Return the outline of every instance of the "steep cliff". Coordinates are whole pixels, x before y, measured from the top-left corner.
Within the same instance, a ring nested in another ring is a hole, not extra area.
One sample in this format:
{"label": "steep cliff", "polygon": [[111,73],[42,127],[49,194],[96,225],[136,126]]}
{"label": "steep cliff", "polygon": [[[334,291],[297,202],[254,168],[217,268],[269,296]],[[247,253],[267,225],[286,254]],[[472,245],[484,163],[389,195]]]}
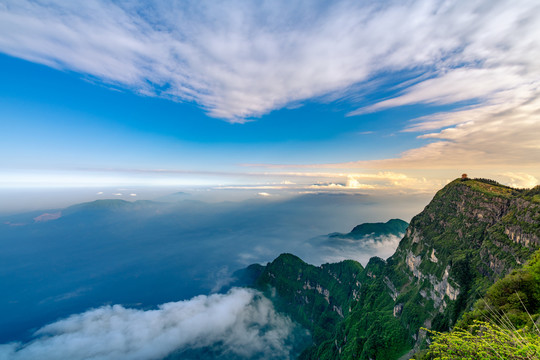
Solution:
{"label": "steep cliff", "polygon": [[270,294],[280,309],[289,313],[293,318],[312,331],[314,346],[304,352],[303,358],[331,359],[346,358],[373,359],[396,359],[425,345],[425,334],[420,327],[445,330],[452,326],[464,311],[469,308],[495,281],[526,262],[534,251],[540,247],[540,188],[529,190],[513,189],[485,179],[465,180],[457,179],[439,191],[422,212],[413,218],[394,255],[387,260],[372,258],[365,268],[352,261],[314,267],[291,255],[283,255],[265,267],[254,285]]}
{"label": "steep cliff", "polygon": [[[445,330],[454,323],[464,309],[469,308],[477,298],[484,294],[490,284],[526,262],[534,251],[540,247],[540,202],[525,199],[526,192],[513,189],[485,180],[456,180],[438,192],[422,213],[414,217],[405,235],[393,256],[388,260],[390,277],[400,294],[396,300],[404,306],[403,315],[407,314],[409,308],[422,307],[422,311],[430,314],[425,316],[423,326],[432,327],[437,330]],[[417,292],[422,298],[410,300]]]}
{"label": "steep cliff", "polygon": [[465,312],[452,330],[448,332],[442,332],[430,331],[430,347],[415,354],[415,359],[430,360],[450,357],[457,359],[470,358],[519,360],[524,359],[538,359],[540,355],[540,251],[536,251],[526,265],[513,271],[489,287],[484,297],[476,302],[472,311]]}

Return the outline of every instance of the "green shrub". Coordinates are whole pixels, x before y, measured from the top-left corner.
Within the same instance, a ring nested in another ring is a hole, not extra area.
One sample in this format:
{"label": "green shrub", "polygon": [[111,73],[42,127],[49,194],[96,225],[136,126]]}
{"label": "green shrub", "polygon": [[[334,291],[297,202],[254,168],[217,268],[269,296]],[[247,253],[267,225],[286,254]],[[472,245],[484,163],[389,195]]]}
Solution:
{"label": "green shrub", "polygon": [[448,333],[443,333],[427,330],[433,337],[433,341],[423,359],[438,360],[465,359],[477,360],[492,359],[540,359],[540,334],[536,329],[530,330],[526,329],[516,330],[507,328],[503,328],[497,325],[475,320],[467,329],[458,329]]}

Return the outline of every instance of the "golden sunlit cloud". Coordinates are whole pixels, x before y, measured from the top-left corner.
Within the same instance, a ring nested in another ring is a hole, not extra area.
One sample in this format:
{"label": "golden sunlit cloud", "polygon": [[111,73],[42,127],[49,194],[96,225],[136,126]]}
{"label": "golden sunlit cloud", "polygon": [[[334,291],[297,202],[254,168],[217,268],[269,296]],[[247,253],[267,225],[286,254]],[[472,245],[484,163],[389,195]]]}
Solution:
{"label": "golden sunlit cloud", "polygon": [[539,182],[537,178],[529,174],[523,173],[515,173],[507,172],[500,175],[508,178],[507,184],[512,187],[519,188],[531,188],[539,184]]}

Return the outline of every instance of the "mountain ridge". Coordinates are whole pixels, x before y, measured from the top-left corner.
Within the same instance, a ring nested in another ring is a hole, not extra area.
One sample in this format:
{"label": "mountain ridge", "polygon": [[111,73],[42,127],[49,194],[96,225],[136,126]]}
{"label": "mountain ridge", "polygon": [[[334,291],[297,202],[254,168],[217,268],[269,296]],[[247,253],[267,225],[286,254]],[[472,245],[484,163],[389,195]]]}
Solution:
{"label": "mountain ridge", "polygon": [[[253,286],[263,291],[274,300],[277,308],[286,312],[312,332],[314,345],[305,351],[301,357],[307,359],[397,359],[426,346],[426,334],[422,327],[445,331],[451,328],[466,310],[471,309],[476,300],[485,294],[489,286],[526,262],[540,246],[540,208],[539,189],[516,189],[485,179],[456,179],[437,192],[432,201],[411,222],[395,253],[389,259],[372,258],[365,267],[351,261],[314,267],[291,255],[282,255],[262,269]],[[333,268],[346,269],[338,274]]]}
{"label": "mountain ridge", "polygon": [[370,236],[369,238],[386,236],[391,235],[404,234],[409,224],[401,219],[391,219],[386,222],[363,223],[356,226],[348,233],[332,233],[328,235],[330,238],[334,238],[353,239],[358,240]]}

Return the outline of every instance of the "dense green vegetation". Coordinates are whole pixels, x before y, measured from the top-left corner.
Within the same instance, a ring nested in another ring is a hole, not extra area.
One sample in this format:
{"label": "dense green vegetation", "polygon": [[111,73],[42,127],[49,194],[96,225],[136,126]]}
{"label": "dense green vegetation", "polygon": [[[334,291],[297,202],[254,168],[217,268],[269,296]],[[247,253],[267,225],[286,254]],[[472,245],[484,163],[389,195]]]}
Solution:
{"label": "dense green vegetation", "polygon": [[363,270],[362,265],[352,260],[345,261],[335,264],[329,264],[318,267],[308,264],[292,254],[282,254],[271,263],[267,265],[264,271],[256,282],[257,287],[270,293],[275,291],[279,297],[273,297],[279,309],[289,312],[297,322],[311,330],[315,343],[320,343],[332,336],[336,326],[349,311],[356,285],[356,278]]}
{"label": "dense green vegetation", "polygon": [[529,190],[523,192],[522,197],[527,200],[530,201],[538,203],[540,203],[540,185],[537,185],[537,186]]}
{"label": "dense green vegetation", "polygon": [[480,360],[495,359],[524,360],[539,359],[540,353],[540,334],[538,331],[527,329],[516,330],[486,322],[476,321],[465,329],[458,329],[448,333],[431,332],[434,336],[433,343],[421,358],[427,360],[454,360],[463,359]]}
{"label": "dense green vegetation", "polygon": [[477,359],[540,359],[540,331],[538,325],[540,317],[540,251],[537,251],[524,267],[514,270],[508,275],[494,283],[488,290],[485,296],[476,303],[473,310],[464,314],[463,318],[457,323],[453,331],[444,333],[432,331],[433,342],[429,348],[416,358],[425,360],[438,359],[460,359],[464,358]]}
{"label": "dense green vegetation", "polygon": [[335,237],[355,239],[360,239],[369,236],[372,238],[383,236],[393,235],[398,236],[404,234],[409,224],[403,220],[397,219],[392,219],[384,223],[380,222],[376,223],[364,223],[356,226],[350,233],[346,234],[336,233],[330,234],[330,237]]}
{"label": "dense green vegetation", "polygon": [[540,251],[537,251],[526,265],[521,268],[516,269],[506,276],[495,283],[489,288],[484,297],[476,303],[473,311],[466,313],[461,321],[457,323],[457,327],[466,327],[476,320],[490,320],[509,325],[516,328],[529,327],[534,327],[533,322],[538,320],[540,316]]}
{"label": "dense green vegetation", "polygon": [[441,333],[460,326],[461,331],[434,337],[453,346],[467,336],[487,335],[506,330],[495,325],[489,329],[477,321],[485,321],[486,309],[478,300],[482,298],[496,311],[504,312],[518,326],[525,326],[531,321],[520,308],[521,302],[537,316],[539,305],[538,286],[540,277],[529,270],[537,266],[539,260],[533,260],[524,269],[518,270],[540,246],[540,206],[534,199],[540,194],[540,189],[523,190],[511,188],[486,179],[462,180],[457,179],[439,191],[422,212],[413,218],[394,255],[386,260],[373,257],[364,268],[353,260],[315,267],[290,254],[284,254],[264,268],[253,285],[273,297],[276,306],[311,331],[314,344],[302,354],[301,359],[396,359],[427,347],[429,340],[423,327]]}

